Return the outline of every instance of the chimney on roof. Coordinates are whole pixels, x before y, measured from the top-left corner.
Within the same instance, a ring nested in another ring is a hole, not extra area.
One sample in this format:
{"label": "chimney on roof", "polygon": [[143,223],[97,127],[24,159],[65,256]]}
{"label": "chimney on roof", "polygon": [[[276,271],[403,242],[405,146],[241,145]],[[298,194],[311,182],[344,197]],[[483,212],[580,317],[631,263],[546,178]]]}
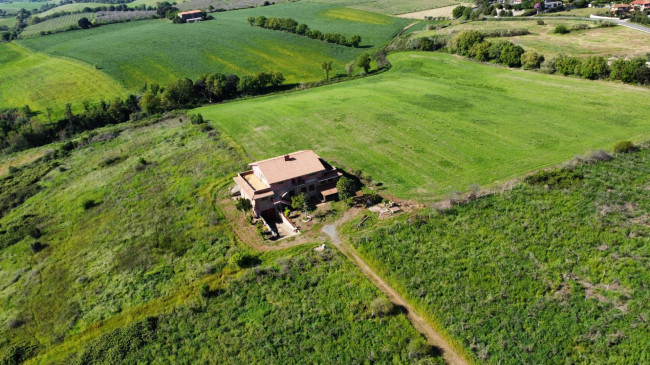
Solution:
{"label": "chimney on roof", "polygon": [[290,160],[290,156],[287,154],[288,155],[284,155],[284,159],[285,161],[289,161]]}

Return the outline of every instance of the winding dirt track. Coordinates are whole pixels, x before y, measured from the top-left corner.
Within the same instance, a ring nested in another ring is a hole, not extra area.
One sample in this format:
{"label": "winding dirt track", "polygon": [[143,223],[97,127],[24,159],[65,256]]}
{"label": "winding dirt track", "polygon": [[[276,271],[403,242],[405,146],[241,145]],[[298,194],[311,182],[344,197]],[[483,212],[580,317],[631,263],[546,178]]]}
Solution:
{"label": "winding dirt track", "polygon": [[447,342],[444,338],[421,317],[415,311],[404,298],[403,298],[378,275],[350,248],[346,245],[342,243],[337,231],[337,227],[354,216],[357,212],[353,209],[346,212],[343,217],[334,223],[323,227],[322,232],[326,234],[330,239],[333,245],[338,249],[353,263],[359,268],[361,272],[391,300],[396,305],[405,308],[407,312],[407,317],[414,327],[427,338],[428,342],[442,351],[442,355],[446,363],[454,365],[464,365],[468,364]]}

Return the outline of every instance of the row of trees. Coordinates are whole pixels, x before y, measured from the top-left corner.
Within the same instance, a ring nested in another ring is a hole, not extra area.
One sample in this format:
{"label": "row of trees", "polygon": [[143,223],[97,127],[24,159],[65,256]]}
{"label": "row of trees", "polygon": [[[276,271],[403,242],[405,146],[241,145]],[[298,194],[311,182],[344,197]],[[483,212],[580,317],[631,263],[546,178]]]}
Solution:
{"label": "row of trees", "polygon": [[[563,75],[574,75],[589,79],[601,79],[618,80],[625,83],[646,85],[650,85],[650,69],[646,64],[646,59],[641,57],[633,58],[629,60],[623,59],[616,59],[610,63],[604,57],[596,56],[585,58],[572,57],[564,55],[549,59],[533,51],[526,51],[521,47],[510,42],[504,41],[490,42],[485,40],[482,33],[475,31],[465,31],[451,39],[450,50],[455,53],[484,62],[492,61],[512,67],[522,67],[526,69],[540,69],[547,73],[557,73]],[[432,39],[419,42],[420,49],[427,50],[425,47],[435,43]],[[440,38],[435,38],[436,44],[440,49]]]}
{"label": "row of trees", "polygon": [[145,85],[142,97],[131,95],[123,99],[117,98],[109,102],[101,100],[96,106],[84,101],[82,112],[74,113],[71,104],[66,104],[63,118],[57,121],[52,121],[52,110],[48,108],[46,112],[49,123],[43,123],[34,119],[37,114],[28,107],[0,110],[0,151],[17,151],[43,145],[86,130],[90,130],[113,124],[121,123],[131,120],[137,120],[147,115],[221,101],[244,95],[258,94],[277,90],[284,81],[284,74],[277,72],[260,72],[250,76],[227,75],[216,73],[205,75],[194,81],[186,78],[175,81],[165,87],[161,87],[157,84]]}
{"label": "row of trees", "polygon": [[278,18],[261,16],[255,17],[250,16],[246,19],[251,26],[256,26],[268,29],[285,31],[291,33],[306,36],[310,38],[345,46],[359,48],[361,41],[361,35],[355,35],[348,37],[339,33],[323,33],[317,30],[311,30],[305,23],[299,23],[295,20],[291,18]]}

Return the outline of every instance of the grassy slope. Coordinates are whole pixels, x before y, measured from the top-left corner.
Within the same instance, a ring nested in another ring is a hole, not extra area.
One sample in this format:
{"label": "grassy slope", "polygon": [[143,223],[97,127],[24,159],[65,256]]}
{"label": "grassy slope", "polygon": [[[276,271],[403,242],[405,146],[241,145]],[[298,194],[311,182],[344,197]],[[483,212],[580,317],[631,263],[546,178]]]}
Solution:
{"label": "grassy slope", "polygon": [[17,20],[15,17],[8,17],[4,18],[0,18],[0,26],[3,26],[12,27],[16,24]]}
{"label": "grassy slope", "polygon": [[87,7],[91,8],[103,6],[109,6],[114,4],[95,2],[90,3],[76,3],[68,4],[56,7],[48,10],[42,13],[36,14],[36,16],[43,17],[59,12],[64,12],[62,11],[70,12],[79,11]]}
{"label": "grassy slope", "polygon": [[[356,10],[347,10],[328,5],[294,3],[214,14],[216,20],[192,24],[174,24],[164,21],[142,21],[104,26],[86,31],[72,32],[20,41],[25,45],[50,54],[71,57],[102,68],[108,74],[132,90],[139,89],[146,82],[157,82],[164,84],[181,77],[193,78],[211,72],[228,72],[242,75],[264,70],[274,70],[284,72],[288,82],[310,81],[324,78],[320,66],[323,60],[334,60],[334,72],[343,73],[345,64],[359,55],[372,49],[357,49],[334,45],[283,32],[267,30],[249,26],[245,20],[249,15],[288,16],[307,23],[310,27],[326,32],[335,31],[350,35],[362,34],[364,46],[375,47],[389,41],[408,21],[369,13],[360,13]],[[354,15],[352,20],[340,18],[350,14]]]}
{"label": "grassy slope", "polygon": [[[566,25],[570,28],[573,24],[587,24],[594,27],[597,23],[589,21],[557,20],[544,19],[545,25],[538,25],[534,19],[528,21],[491,21],[469,22],[442,29],[441,33],[448,34],[465,30],[485,30],[523,28],[530,30],[531,34],[523,36],[500,38],[509,40],[522,46],[527,50],[533,50],[548,56],[561,54],[584,57],[596,55],[625,57],[634,56],[643,56],[650,51],[650,37],[645,37],[638,31],[622,26],[576,31],[566,34],[553,34],[552,32],[557,25],[562,24]],[[413,35],[417,37],[434,35],[437,31],[424,31]]]}
{"label": "grassy slope", "polygon": [[[149,316],[160,316],[159,336],[131,358],[157,359],[162,362],[204,358],[258,362],[271,359],[295,362],[309,352],[314,362],[329,362],[331,355],[354,361],[353,355],[374,356],[380,361],[390,361],[392,357],[405,359],[407,343],[418,335],[402,314],[381,320],[368,317],[368,305],[381,293],[338,254],[319,255],[311,250],[312,246],[260,256],[264,269],[240,270],[227,261],[233,254],[247,252],[234,237],[227,223],[213,205],[214,193],[245,165],[239,154],[216,134],[174,118],[158,124],[136,128],[125,126],[107,128],[80,138],[82,146],[66,157],[58,157],[56,163],[39,160],[0,182],[10,186],[35,184],[40,187],[31,198],[0,219],[0,340],[0,359],[12,345],[39,342],[40,363],[63,362],[68,355],[88,348],[92,355],[102,355],[88,346],[111,346],[116,340],[107,337],[91,343],[98,336]],[[207,307],[197,294],[200,283],[211,285],[214,296]],[[47,247],[34,255],[29,247],[36,239]],[[81,204],[91,198],[98,204],[84,211]],[[16,319],[25,323],[10,329],[8,323]],[[145,158],[148,164],[137,170],[138,158]],[[42,237],[32,238],[34,226],[40,229]],[[259,347],[260,335],[267,340]],[[131,345],[134,339],[123,340]]]}
{"label": "grassy slope", "polygon": [[37,2],[22,2],[18,1],[16,2],[9,2],[11,3],[4,2],[0,2],[0,10],[5,10],[9,14],[16,14],[19,10],[23,8],[30,11],[34,9],[38,10],[44,5],[53,1]]}
{"label": "grassy slope", "polygon": [[78,21],[84,17],[92,21],[96,18],[96,13],[81,13],[77,14],[73,14],[55,18],[47,20],[42,22],[25,28],[21,34],[21,37],[29,37],[38,35],[42,32],[48,32],[46,31],[54,32],[68,29],[72,26],[78,26]]}
{"label": "grassy slope", "polygon": [[286,96],[274,96],[201,108],[195,111],[214,121],[258,160],[299,149],[314,149],[324,157],[365,172],[386,185],[389,192],[403,198],[425,199],[459,190],[466,190],[472,184],[488,185],[503,181],[535,169],[555,164],[592,149],[609,148],[620,139],[644,139],[648,137],[648,90],[619,84],[589,81],[493,67],[438,53],[402,53],[389,56],[394,67],[388,73],[342,84],[328,86]]}
{"label": "grassy slope", "polygon": [[[411,0],[407,1],[401,0],[336,0],[328,2],[356,8],[363,10],[387,14],[401,14],[437,8],[438,8],[460,3],[460,1],[450,0]],[[327,2],[324,0],[302,0],[308,2],[322,3]]]}
{"label": "grassy slope", "polygon": [[425,211],[416,216],[403,217],[395,221],[364,225],[372,228],[361,233],[353,220],[344,230],[353,235],[351,242],[421,308],[475,353],[478,358],[494,364],[580,363],[601,364],[649,363],[650,357],[648,350],[650,298],[648,258],[650,254],[650,197],[648,193],[650,177],[650,149],[639,153],[622,156],[608,162],[578,167],[577,171],[586,177],[566,190],[541,186],[519,185],[512,191],[480,199],[441,214]]}
{"label": "grassy slope", "polygon": [[81,109],[81,102],[88,99],[95,100],[102,98],[108,99],[126,94],[125,90],[114,81],[104,74],[78,61],[54,57],[30,51],[14,43],[0,44],[0,107],[21,107],[28,104],[33,109],[42,112],[40,119],[47,120],[44,115],[46,107],[51,107],[55,112],[53,118],[62,116],[65,103],[71,102],[76,110]]}

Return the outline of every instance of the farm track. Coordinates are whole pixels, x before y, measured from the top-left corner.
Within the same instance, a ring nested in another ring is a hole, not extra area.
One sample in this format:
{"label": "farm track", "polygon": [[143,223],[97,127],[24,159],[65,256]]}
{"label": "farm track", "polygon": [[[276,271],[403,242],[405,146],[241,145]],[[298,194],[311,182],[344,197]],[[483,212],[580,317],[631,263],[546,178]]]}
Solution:
{"label": "farm track", "polygon": [[342,253],[378,288],[396,305],[405,309],[407,317],[413,326],[421,333],[425,336],[430,344],[435,346],[442,351],[442,356],[447,364],[458,365],[463,365],[468,364],[439,333],[424,320],[398,292],[389,285],[352,249],[343,243],[340,238],[337,231],[337,227],[354,217],[359,213],[359,209],[351,209],[346,212],[343,217],[334,223],[324,226],[322,230],[330,239],[333,245]]}

